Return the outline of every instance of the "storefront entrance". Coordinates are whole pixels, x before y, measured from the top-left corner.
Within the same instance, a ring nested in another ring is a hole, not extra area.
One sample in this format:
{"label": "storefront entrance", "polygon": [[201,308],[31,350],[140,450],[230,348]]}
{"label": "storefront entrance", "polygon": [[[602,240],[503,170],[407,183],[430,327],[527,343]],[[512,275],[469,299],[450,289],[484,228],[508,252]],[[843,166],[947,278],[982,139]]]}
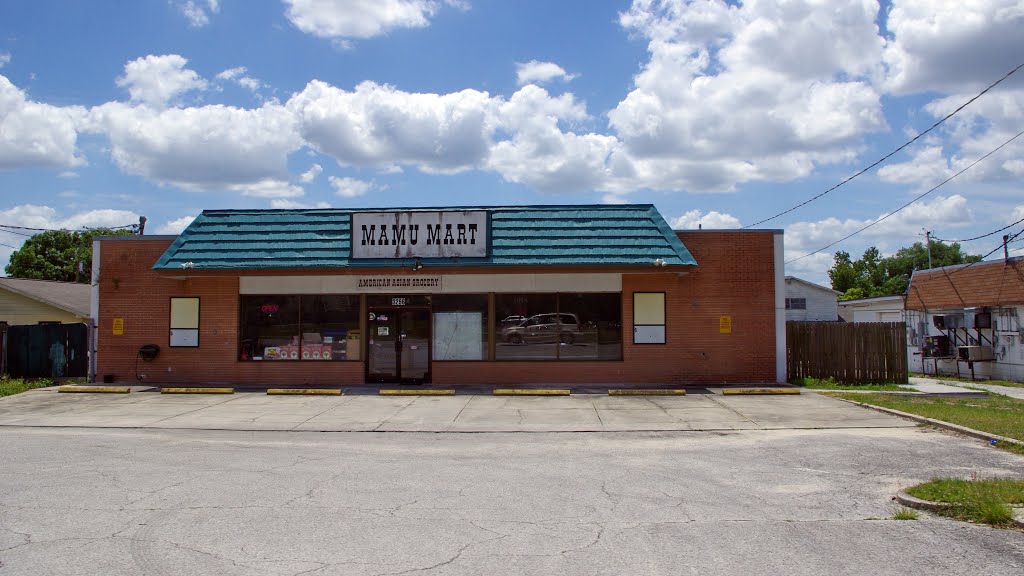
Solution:
{"label": "storefront entrance", "polygon": [[[431,317],[429,308],[370,307],[368,321],[368,342],[367,382],[384,383],[421,384],[430,382],[430,365]],[[398,302],[403,302],[405,298],[394,298]]]}

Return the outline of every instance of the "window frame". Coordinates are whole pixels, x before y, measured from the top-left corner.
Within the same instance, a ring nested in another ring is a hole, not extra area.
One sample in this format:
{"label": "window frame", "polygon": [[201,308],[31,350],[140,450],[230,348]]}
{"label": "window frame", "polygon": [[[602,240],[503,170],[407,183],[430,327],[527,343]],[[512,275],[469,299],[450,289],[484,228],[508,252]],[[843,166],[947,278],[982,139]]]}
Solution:
{"label": "window frame", "polygon": [[[786,298],[786,310],[806,310],[806,297],[801,298],[797,298]],[[796,306],[796,301],[799,301],[803,304],[800,306]]]}
{"label": "window frame", "polygon": [[[198,296],[169,296],[168,321],[168,348],[200,348],[201,305],[201,298]],[[196,304],[195,327],[176,327],[174,324],[174,302],[177,300],[194,300]],[[195,330],[195,344],[177,344],[173,343],[171,333],[175,330]]]}
{"label": "window frame", "polygon": [[[663,346],[668,344],[667,317],[667,296],[665,291],[633,291],[632,298],[633,309],[632,313],[633,341],[633,345],[638,346]],[[658,324],[651,324],[645,323],[641,324],[636,322],[637,310],[637,295],[646,295],[644,294],[657,295],[661,295],[662,303],[662,323]],[[662,329],[662,340],[659,342],[638,342],[636,327],[652,326],[653,327],[660,326]]]}

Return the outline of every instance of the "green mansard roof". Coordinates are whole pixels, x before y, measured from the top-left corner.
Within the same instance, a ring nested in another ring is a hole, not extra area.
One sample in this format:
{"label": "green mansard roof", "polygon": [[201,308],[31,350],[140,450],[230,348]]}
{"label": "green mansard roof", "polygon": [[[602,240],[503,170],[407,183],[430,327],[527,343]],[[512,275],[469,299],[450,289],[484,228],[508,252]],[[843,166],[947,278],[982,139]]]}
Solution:
{"label": "green mansard roof", "polygon": [[465,210],[484,210],[490,213],[491,238],[487,256],[479,258],[423,258],[422,265],[432,267],[578,266],[649,266],[660,258],[666,266],[693,266],[697,263],[653,205],[602,205],[429,208],[273,210],[207,210],[200,214],[172,244],[154,266],[157,270],[204,269],[238,269],[395,268],[411,266],[416,259],[351,259],[351,215],[356,212],[399,212]]}

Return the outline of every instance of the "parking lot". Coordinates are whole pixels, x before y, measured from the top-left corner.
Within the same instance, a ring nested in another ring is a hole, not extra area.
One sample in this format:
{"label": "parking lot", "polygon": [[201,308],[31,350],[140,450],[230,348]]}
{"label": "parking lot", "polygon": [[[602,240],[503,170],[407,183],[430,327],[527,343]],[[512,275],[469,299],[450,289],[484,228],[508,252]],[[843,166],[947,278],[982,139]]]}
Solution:
{"label": "parking lot", "polygon": [[577,394],[559,397],[499,397],[483,395],[387,397],[374,395],[318,396],[269,396],[258,391],[228,395],[163,395],[151,388],[138,388],[130,394],[59,394],[53,389],[40,389],[0,400],[0,426],[38,426],[295,431],[524,432],[580,432],[730,430],[909,427],[915,423],[812,393],[782,396],[722,396],[719,390],[698,390],[685,396],[610,396],[602,394]]}
{"label": "parking lot", "polygon": [[821,575],[1009,575],[1024,566],[1024,539],[1019,531],[994,529],[926,515],[916,521],[895,521],[893,496],[900,488],[940,475],[1023,476],[1024,459],[976,441],[920,428],[862,428],[815,430],[722,430],[703,432],[519,433],[441,434],[373,432],[344,433],[8,427],[0,451],[0,574],[81,576],[190,575],[346,576],[417,575],[717,575],[758,574]]}

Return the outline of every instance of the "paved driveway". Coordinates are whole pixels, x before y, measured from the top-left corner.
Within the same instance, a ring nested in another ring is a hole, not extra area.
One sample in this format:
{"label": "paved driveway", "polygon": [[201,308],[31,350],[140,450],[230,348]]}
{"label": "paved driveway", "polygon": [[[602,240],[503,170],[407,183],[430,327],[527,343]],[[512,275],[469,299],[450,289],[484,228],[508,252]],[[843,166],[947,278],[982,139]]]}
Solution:
{"label": "paved driveway", "polygon": [[0,400],[0,426],[38,426],[299,431],[428,431],[433,432],[662,431],[827,428],[912,427],[915,423],[812,393],[782,396],[725,396],[715,393],[682,396],[628,397],[586,394],[563,397],[497,397],[484,395],[385,397],[370,395],[340,396],[270,396],[260,393],[239,393],[232,395],[163,395],[156,392],[134,392],[130,394],[59,394],[53,389],[41,389]]}

